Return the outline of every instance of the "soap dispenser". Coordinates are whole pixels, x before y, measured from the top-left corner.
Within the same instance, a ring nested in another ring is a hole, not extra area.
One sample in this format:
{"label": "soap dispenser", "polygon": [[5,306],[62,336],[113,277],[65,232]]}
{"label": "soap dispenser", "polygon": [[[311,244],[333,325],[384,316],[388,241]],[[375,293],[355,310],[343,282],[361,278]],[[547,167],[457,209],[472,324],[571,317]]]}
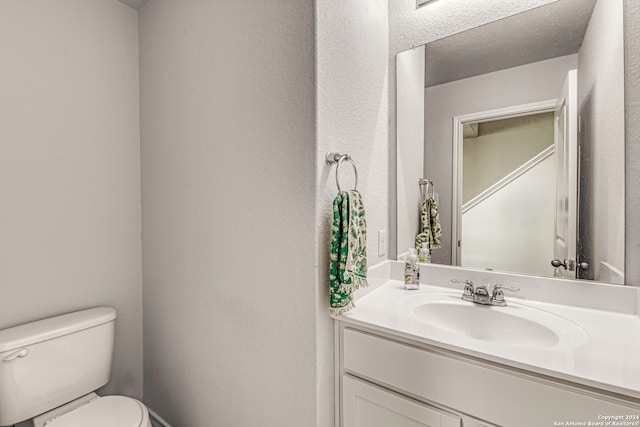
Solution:
{"label": "soap dispenser", "polygon": [[419,271],[420,265],[419,267],[417,252],[415,248],[410,248],[409,253],[406,258],[405,262],[404,277],[404,288],[408,290],[415,290],[419,289],[419,278],[420,274]]}
{"label": "soap dispenser", "polygon": [[431,261],[430,246],[428,241],[424,242],[423,242],[419,252],[418,261],[422,263],[430,263]]}

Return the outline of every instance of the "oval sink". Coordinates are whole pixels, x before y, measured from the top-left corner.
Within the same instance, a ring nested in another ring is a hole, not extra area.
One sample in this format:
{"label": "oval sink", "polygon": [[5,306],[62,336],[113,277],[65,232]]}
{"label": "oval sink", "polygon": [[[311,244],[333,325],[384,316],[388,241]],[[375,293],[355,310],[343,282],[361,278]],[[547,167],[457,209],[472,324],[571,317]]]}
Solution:
{"label": "oval sink", "polygon": [[544,348],[569,345],[574,346],[584,344],[588,338],[587,331],[572,321],[538,309],[510,301],[508,307],[486,306],[465,301],[448,294],[421,294],[414,297],[410,303],[410,312],[417,321],[451,334],[492,343],[514,346]]}

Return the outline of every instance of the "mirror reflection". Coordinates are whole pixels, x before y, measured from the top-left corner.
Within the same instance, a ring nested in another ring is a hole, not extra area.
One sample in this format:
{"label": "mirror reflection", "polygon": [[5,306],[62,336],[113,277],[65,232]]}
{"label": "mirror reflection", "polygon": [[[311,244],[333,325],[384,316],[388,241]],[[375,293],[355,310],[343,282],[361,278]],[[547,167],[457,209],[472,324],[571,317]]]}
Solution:
{"label": "mirror reflection", "polygon": [[425,192],[420,191],[419,180],[429,180],[437,205],[442,237],[440,248],[432,248],[431,261],[436,263],[545,276],[577,278],[624,284],[624,95],[623,16],[622,0],[562,0],[400,53],[397,57],[397,99],[398,217],[397,240],[399,256],[416,244],[416,236],[424,231],[419,217]]}
{"label": "mirror reflection", "polygon": [[[553,191],[535,191],[539,189],[556,189],[554,146],[554,112],[535,112],[520,116],[468,122],[463,125],[462,150],[460,229],[460,241],[465,243],[458,248],[457,257],[462,267],[483,268],[489,266],[498,270],[519,272],[538,275],[553,275],[554,271],[549,261],[554,257],[553,249],[549,242],[554,232],[555,199]],[[522,242],[526,242],[526,250],[522,250]]]}

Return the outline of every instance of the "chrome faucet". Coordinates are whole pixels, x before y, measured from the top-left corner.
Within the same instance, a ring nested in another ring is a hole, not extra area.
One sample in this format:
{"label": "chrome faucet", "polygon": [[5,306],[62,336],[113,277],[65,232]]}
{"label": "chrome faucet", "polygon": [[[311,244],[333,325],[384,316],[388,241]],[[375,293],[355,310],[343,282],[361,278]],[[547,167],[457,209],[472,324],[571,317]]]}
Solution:
{"label": "chrome faucet", "polygon": [[503,289],[508,291],[515,292],[521,291],[516,287],[508,286],[499,284],[495,284],[493,288],[491,300],[491,305],[503,306],[507,306],[504,296]]}
{"label": "chrome faucet", "polygon": [[472,301],[473,301],[473,297],[475,293],[473,282],[471,280],[451,279],[452,284],[453,283],[464,283],[465,285],[462,297],[463,300]]}
{"label": "chrome faucet", "polygon": [[474,287],[473,282],[469,280],[450,279],[452,283],[464,283],[465,285],[462,297],[463,300],[485,305],[505,306],[507,305],[505,300],[503,290],[515,292],[519,291],[520,289],[515,287],[498,284],[494,285],[492,292],[490,297],[487,287],[483,285]]}

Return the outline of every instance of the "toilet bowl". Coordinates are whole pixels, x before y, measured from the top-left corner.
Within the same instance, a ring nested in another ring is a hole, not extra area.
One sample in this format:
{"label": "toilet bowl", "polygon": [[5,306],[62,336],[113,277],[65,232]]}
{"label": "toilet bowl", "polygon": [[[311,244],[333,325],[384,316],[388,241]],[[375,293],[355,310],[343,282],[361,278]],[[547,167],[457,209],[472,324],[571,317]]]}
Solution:
{"label": "toilet bowl", "polygon": [[21,325],[0,331],[0,426],[11,425],[32,420],[35,427],[127,427],[151,427],[149,412],[141,402],[133,398],[122,396],[98,396],[94,391],[107,384],[110,378],[114,339],[115,308],[100,307],[66,314]]}

